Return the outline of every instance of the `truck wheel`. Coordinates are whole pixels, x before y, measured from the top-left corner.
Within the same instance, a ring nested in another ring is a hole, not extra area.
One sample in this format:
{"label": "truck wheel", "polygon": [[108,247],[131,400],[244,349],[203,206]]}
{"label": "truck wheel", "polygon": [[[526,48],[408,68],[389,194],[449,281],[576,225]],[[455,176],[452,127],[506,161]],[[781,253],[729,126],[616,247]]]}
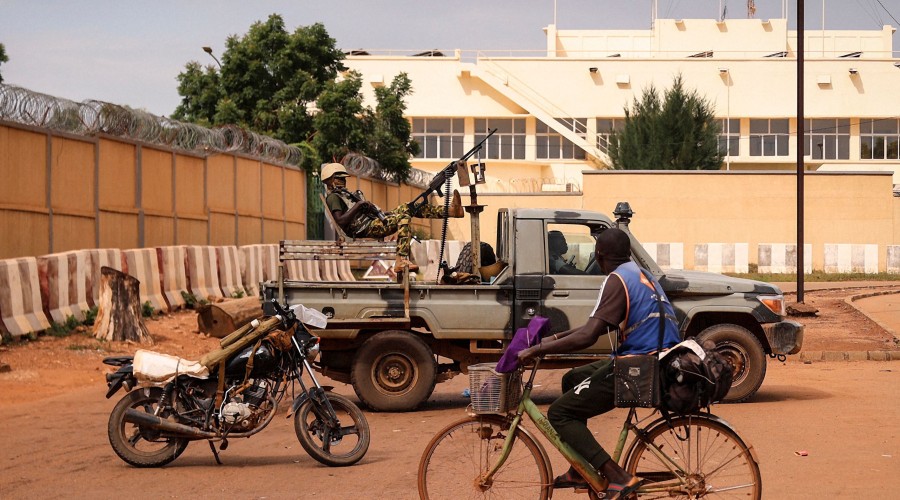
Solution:
{"label": "truck wheel", "polygon": [[360,348],[353,362],[351,374],[351,382],[358,397],[370,408],[377,411],[405,411],[412,410],[431,395],[435,386],[437,365],[430,347],[420,338],[408,332],[392,330],[379,333],[368,339]]}
{"label": "truck wheel", "polygon": [[697,341],[701,343],[707,340],[715,342],[717,351],[728,358],[734,365],[734,377],[732,387],[722,402],[735,403],[744,401],[751,397],[761,385],[765,376],[767,365],[766,355],[760,342],[750,331],[740,326],[732,324],[719,324],[703,330],[697,337]]}

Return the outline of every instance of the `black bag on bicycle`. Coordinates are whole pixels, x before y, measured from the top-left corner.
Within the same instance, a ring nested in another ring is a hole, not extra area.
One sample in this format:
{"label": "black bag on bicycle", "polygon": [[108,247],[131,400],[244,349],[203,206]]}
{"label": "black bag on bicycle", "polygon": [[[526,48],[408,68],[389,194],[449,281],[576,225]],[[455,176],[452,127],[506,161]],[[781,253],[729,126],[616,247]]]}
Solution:
{"label": "black bag on bicycle", "polygon": [[632,407],[651,408],[659,406],[660,402],[659,362],[656,355],[630,355],[632,356],[617,357],[614,362],[615,392],[615,407]]}
{"label": "black bag on bicycle", "polygon": [[[614,380],[615,406],[629,408],[633,407],[648,408],[658,408],[661,402],[660,379],[660,366],[657,354],[641,354],[639,355],[617,356],[614,361]],[[661,296],[657,293],[657,299],[659,307],[659,332],[657,353],[662,351],[664,332],[665,313]]]}
{"label": "black bag on bicycle", "polygon": [[686,347],[677,347],[665,355],[661,363],[662,408],[677,414],[692,413],[723,399],[730,389],[733,379],[734,368],[730,360],[713,349],[701,347],[704,356],[703,360],[693,349]]}

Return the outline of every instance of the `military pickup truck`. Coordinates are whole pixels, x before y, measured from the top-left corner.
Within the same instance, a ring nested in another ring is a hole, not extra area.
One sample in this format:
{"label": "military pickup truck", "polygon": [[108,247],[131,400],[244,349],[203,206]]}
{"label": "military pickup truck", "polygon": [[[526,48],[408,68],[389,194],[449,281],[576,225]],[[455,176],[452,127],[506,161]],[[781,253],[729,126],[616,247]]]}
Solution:
{"label": "military pickup truck", "polygon": [[[436,384],[466,372],[468,365],[498,360],[514,332],[538,314],[550,318],[553,333],[584,324],[597,301],[598,292],[605,278],[592,258],[594,237],[607,228],[620,227],[631,235],[633,260],[658,278],[676,310],[682,336],[711,340],[735,363],[735,379],[726,401],[739,402],[750,398],[764,381],[768,356],[781,358],[801,351],[804,326],[786,319],[783,294],[775,285],[705,272],[661,269],[628,229],[630,210],[616,212],[616,222],[601,213],[586,210],[501,209],[498,213],[495,256],[507,266],[488,283],[457,285],[418,281],[401,283],[268,281],[262,285],[262,296],[267,301],[280,295],[290,304],[301,303],[330,317],[327,328],[314,332],[321,337],[321,356],[315,367],[325,375],[353,386],[360,399],[375,411],[404,411],[414,409],[431,395]],[[548,356],[541,368],[558,368],[576,366],[610,355],[612,335],[606,335],[588,350],[576,354]],[[571,274],[555,274],[551,271],[548,234],[558,230],[567,240],[564,258]]]}

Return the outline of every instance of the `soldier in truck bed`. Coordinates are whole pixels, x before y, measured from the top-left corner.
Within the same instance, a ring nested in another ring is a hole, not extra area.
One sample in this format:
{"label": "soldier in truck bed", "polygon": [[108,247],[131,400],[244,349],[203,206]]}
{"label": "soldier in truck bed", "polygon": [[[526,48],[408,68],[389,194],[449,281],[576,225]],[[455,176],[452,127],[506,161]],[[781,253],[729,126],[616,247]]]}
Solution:
{"label": "soldier in truck bed", "polygon": [[[404,266],[408,265],[411,272],[419,267],[409,261],[411,231],[409,225],[411,217],[439,219],[445,216],[444,206],[423,205],[416,214],[411,213],[409,204],[402,204],[393,210],[384,214],[383,220],[374,215],[381,210],[373,203],[364,200],[356,201],[346,188],[346,179],[349,175],[345,167],[338,163],[329,163],[322,168],[321,177],[329,192],[326,198],[326,208],[330,211],[338,225],[351,237],[368,238],[381,238],[397,233],[398,237],[397,252],[397,260],[394,267],[395,272],[402,271]],[[458,191],[454,191],[448,214],[449,217],[460,218],[464,215]]]}

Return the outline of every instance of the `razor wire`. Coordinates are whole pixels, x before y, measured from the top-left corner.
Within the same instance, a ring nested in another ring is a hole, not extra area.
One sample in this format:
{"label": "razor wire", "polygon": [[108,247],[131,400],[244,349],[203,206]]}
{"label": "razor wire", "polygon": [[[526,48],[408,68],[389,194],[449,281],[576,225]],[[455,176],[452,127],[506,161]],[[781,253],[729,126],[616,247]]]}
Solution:
{"label": "razor wire", "polygon": [[[369,157],[356,153],[349,153],[342,158],[342,162],[349,172],[357,176],[372,179],[381,180],[387,182],[396,182],[392,174],[384,171],[377,161]],[[428,186],[431,180],[435,174],[414,168],[411,168],[405,183],[410,186],[423,189]]]}
{"label": "razor wire", "polygon": [[0,119],[77,135],[88,136],[100,133],[130,139],[136,141],[204,155],[220,153],[237,153],[271,162],[298,166],[304,158],[300,149],[273,138],[233,125],[210,128],[155,115],[145,111],[97,100],[86,100],[81,103],[15,86],[0,84]]}

